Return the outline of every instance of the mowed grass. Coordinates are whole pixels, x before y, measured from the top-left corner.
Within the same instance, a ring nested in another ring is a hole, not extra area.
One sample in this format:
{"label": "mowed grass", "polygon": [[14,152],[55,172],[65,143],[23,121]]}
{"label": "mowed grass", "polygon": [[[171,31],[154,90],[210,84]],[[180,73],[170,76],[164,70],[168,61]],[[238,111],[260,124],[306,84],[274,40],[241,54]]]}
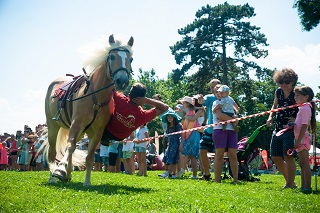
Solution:
{"label": "mowed grass", "polygon": [[[284,182],[282,175],[262,175],[259,182],[241,182],[237,185],[231,184],[231,180],[225,179],[221,184],[185,178],[179,179],[163,179],[156,176],[163,171],[148,171],[148,177],[116,173],[92,172],[92,187],[83,187],[85,172],[73,172],[72,182],[67,183],[47,184],[49,172],[28,172],[0,171],[1,182],[0,187],[0,212],[124,212],[309,212],[320,212],[320,201],[319,191],[314,191],[313,194],[305,195],[297,189],[282,189]],[[296,176],[296,182],[300,185],[300,176]],[[313,189],[315,187],[315,176],[312,180]],[[320,188],[319,176],[316,181]]]}

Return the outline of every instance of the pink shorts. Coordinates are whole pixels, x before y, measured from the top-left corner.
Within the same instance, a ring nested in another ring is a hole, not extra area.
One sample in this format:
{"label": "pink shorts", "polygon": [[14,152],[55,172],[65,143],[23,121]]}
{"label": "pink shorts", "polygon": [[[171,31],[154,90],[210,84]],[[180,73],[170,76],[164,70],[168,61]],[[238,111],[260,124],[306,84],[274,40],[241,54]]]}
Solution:
{"label": "pink shorts", "polygon": [[305,150],[309,151],[310,149],[310,142],[311,138],[310,134],[305,138],[304,138],[299,146],[296,150],[297,154],[298,153],[302,151]]}

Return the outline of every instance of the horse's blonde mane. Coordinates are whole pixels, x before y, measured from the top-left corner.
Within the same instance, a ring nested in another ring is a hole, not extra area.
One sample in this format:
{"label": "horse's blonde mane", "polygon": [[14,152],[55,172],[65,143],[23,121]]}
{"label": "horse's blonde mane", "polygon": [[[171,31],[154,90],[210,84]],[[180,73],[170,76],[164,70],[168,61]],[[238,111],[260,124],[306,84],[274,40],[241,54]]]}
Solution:
{"label": "horse's blonde mane", "polygon": [[121,40],[115,40],[115,43],[114,43],[110,45],[107,37],[102,38],[104,39],[100,39],[93,43],[88,44],[87,46],[80,49],[80,51],[84,58],[83,67],[87,69],[86,70],[90,72],[103,63],[106,59],[110,51],[111,50],[117,48],[123,48],[127,49],[130,53],[131,57],[133,53],[132,47],[126,44],[124,45]]}

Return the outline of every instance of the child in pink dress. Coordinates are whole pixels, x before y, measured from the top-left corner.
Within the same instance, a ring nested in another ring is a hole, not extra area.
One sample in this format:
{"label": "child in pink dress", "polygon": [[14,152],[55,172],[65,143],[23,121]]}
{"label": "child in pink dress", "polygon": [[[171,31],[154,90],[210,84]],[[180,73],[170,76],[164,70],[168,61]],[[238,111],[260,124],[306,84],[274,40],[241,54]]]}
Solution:
{"label": "child in pink dress", "polygon": [[8,164],[8,149],[7,145],[5,141],[3,141],[2,144],[2,148],[0,150],[0,170],[6,170],[6,168]]}
{"label": "child in pink dress", "polygon": [[[300,104],[307,103],[303,105],[299,107],[299,111],[296,118],[295,123],[294,131],[295,139],[295,143],[294,147],[298,153],[299,161],[301,169],[301,191],[306,194],[312,193],[311,182],[311,170],[309,164],[309,154],[311,137],[308,131],[308,124],[311,119],[310,125],[312,133],[316,130],[315,109],[315,104],[312,100],[314,96],[314,93],[310,87],[306,86],[301,87],[295,87],[294,91],[295,95],[294,97],[297,104]],[[307,102],[312,102],[308,104]]]}

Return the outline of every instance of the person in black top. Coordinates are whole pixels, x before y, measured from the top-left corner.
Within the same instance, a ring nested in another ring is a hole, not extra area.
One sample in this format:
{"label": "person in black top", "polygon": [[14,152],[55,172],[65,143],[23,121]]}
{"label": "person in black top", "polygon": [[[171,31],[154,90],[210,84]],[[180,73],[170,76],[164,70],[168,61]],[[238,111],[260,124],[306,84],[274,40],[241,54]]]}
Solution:
{"label": "person in black top", "polygon": [[[269,128],[273,122],[273,117],[275,113],[275,130],[274,130],[270,146],[271,158],[280,172],[282,173],[286,181],[284,188],[297,188],[294,182],[296,171],[296,167],[294,159],[294,156],[287,154],[287,151],[294,148],[294,134],[293,129],[289,126],[295,119],[298,111],[297,107],[270,113],[269,117],[266,123]],[[275,109],[280,107],[284,107],[296,104],[294,97],[294,92],[293,90],[298,80],[298,76],[291,68],[285,68],[274,73],[273,79],[279,86],[275,92],[273,105],[271,109]]]}

